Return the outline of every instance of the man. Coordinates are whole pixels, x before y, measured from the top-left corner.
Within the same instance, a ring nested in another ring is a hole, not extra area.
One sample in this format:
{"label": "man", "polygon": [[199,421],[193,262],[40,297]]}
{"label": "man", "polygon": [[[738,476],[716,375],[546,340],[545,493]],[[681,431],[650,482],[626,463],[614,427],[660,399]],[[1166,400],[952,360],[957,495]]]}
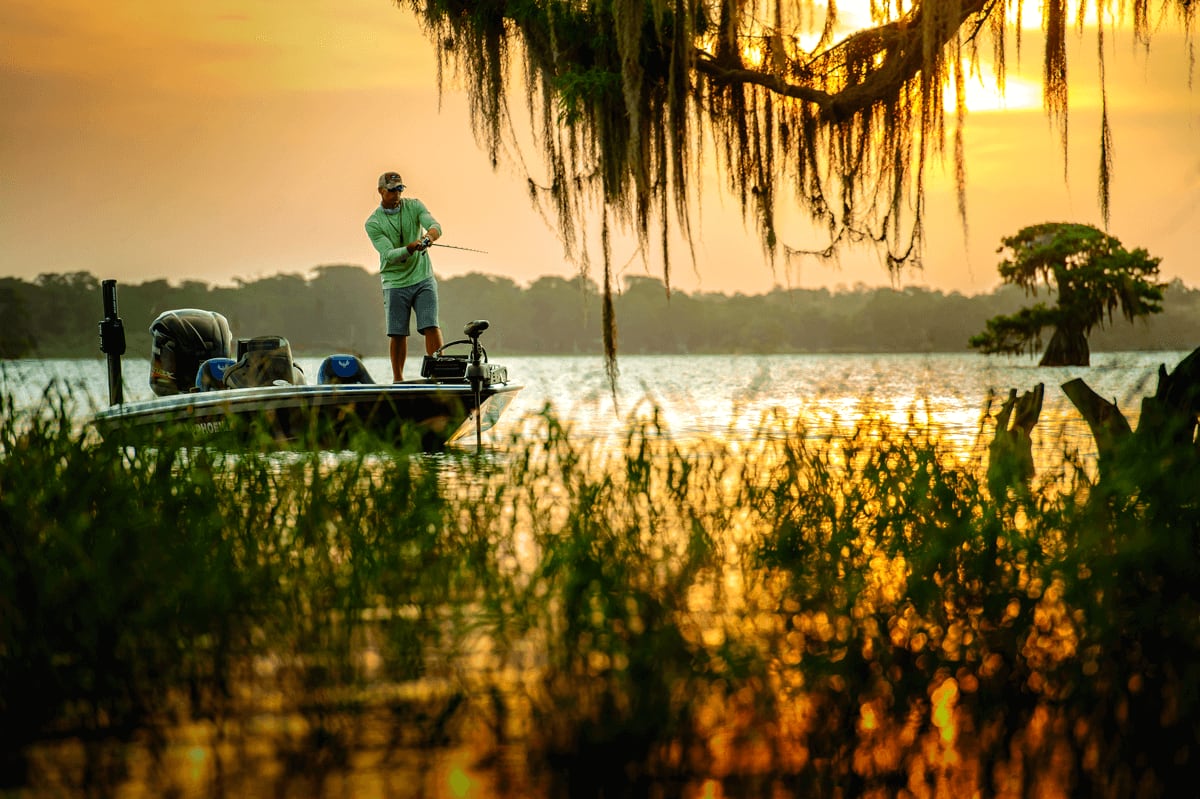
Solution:
{"label": "man", "polygon": [[380,266],[390,358],[394,382],[402,382],[406,358],[410,319],[415,311],[418,334],[424,335],[426,354],[432,354],[444,344],[438,318],[439,311],[437,285],[427,249],[442,235],[441,227],[420,199],[400,197],[406,186],[398,172],[385,172],[378,179],[378,189],[381,199],[380,205],[365,223],[367,234],[380,256]]}

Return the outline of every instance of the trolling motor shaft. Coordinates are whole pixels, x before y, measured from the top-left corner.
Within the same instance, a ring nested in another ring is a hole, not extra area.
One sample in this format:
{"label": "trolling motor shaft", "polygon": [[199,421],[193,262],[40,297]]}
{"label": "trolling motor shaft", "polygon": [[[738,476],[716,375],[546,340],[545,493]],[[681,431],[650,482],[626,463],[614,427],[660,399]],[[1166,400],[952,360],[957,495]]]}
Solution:
{"label": "trolling motor shaft", "polygon": [[466,376],[471,386],[474,396],[475,405],[476,437],[477,452],[482,450],[482,410],[481,391],[485,376],[482,361],[482,348],[478,339],[491,324],[486,320],[476,320],[467,324],[464,328],[464,333],[471,341],[471,353],[469,362],[466,368]]}

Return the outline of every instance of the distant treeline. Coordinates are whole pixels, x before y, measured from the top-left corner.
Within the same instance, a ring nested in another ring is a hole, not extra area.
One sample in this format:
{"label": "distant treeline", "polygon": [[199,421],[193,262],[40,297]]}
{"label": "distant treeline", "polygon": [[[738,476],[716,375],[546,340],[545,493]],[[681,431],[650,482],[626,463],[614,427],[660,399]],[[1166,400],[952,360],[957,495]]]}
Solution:
{"label": "distant treeline", "polygon": [[[899,352],[964,352],[970,336],[983,330],[987,319],[1050,298],[1028,298],[1015,286],[1003,286],[990,293],[971,296],[919,288],[793,289],[778,289],[759,295],[672,292],[669,298],[660,279],[629,275],[615,300],[619,354]],[[235,337],[278,335],[288,338],[296,354],[316,356],[340,351],[373,357],[387,354],[378,274],[356,265],[327,265],[314,268],[309,277],[289,273],[218,288],[195,280],[173,285],[163,280],[118,285],[119,314],[124,322],[130,355],[149,357],[149,324],[165,309],[196,308],[221,312],[229,321]],[[601,300],[598,285],[585,278],[542,277],[525,288],[506,277],[471,274],[440,279],[441,321],[447,342],[461,338],[462,325],[479,318],[492,322],[484,341],[491,354],[601,354]],[[84,272],[41,275],[33,281],[0,277],[0,357],[87,357],[99,354],[98,322],[102,316],[101,279]],[[1175,281],[1166,288],[1163,313],[1131,324],[1118,317],[1089,338],[1093,350],[1190,350],[1200,346],[1200,292]]]}

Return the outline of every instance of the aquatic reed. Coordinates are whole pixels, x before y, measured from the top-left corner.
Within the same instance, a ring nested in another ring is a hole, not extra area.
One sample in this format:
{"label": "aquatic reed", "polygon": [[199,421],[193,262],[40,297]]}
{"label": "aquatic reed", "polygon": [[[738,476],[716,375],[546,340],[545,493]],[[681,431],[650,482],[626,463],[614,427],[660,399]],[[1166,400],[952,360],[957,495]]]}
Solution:
{"label": "aquatic reed", "polygon": [[[207,729],[204,782],[230,790],[308,775],[313,796],[331,775],[407,769],[405,752],[468,748],[492,790],[517,795],[690,795],[718,782],[726,795],[1028,795],[1035,784],[1050,795],[1155,793],[1195,766],[1198,751],[1200,622],[1194,466],[1140,462],[1138,485],[1096,485],[1077,469],[1069,482],[992,497],[980,464],[965,463],[926,429],[866,417],[839,434],[812,437],[796,422],[770,417],[748,441],[677,441],[655,413],[632,421],[619,448],[579,441],[549,407],[491,452],[431,455],[382,443],[341,452],[231,452],[188,445],[129,448],[74,426],[70,394],[48,391],[42,412],[19,414],[6,399],[0,436],[0,766],[9,787],[130,781],[128,740],[162,764],[186,724]],[[138,774],[156,793],[178,787],[185,777],[165,767]],[[91,741],[73,760],[54,745]],[[248,742],[271,739],[265,754]]]}

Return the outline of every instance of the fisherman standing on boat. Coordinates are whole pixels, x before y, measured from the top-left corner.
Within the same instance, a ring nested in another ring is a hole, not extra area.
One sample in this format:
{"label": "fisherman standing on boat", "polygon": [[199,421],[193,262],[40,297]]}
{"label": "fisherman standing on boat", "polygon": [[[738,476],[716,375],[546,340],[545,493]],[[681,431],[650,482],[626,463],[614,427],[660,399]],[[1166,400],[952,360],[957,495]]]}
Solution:
{"label": "fisherman standing on boat", "polygon": [[378,179],[378,190],[381,197],[380,205],[365,223],[367,234],[380,256],[380,268],[390,357],[394,382],[402,381],[412,312],[416,314],[417,332],[424,336],[426,353],[431,355],[444,344],[438,318],[439,308],[437,284],[427,250],[442,234],[441,227],[420,199],[400,197],[406,186],[398,172],[385,172]]}

